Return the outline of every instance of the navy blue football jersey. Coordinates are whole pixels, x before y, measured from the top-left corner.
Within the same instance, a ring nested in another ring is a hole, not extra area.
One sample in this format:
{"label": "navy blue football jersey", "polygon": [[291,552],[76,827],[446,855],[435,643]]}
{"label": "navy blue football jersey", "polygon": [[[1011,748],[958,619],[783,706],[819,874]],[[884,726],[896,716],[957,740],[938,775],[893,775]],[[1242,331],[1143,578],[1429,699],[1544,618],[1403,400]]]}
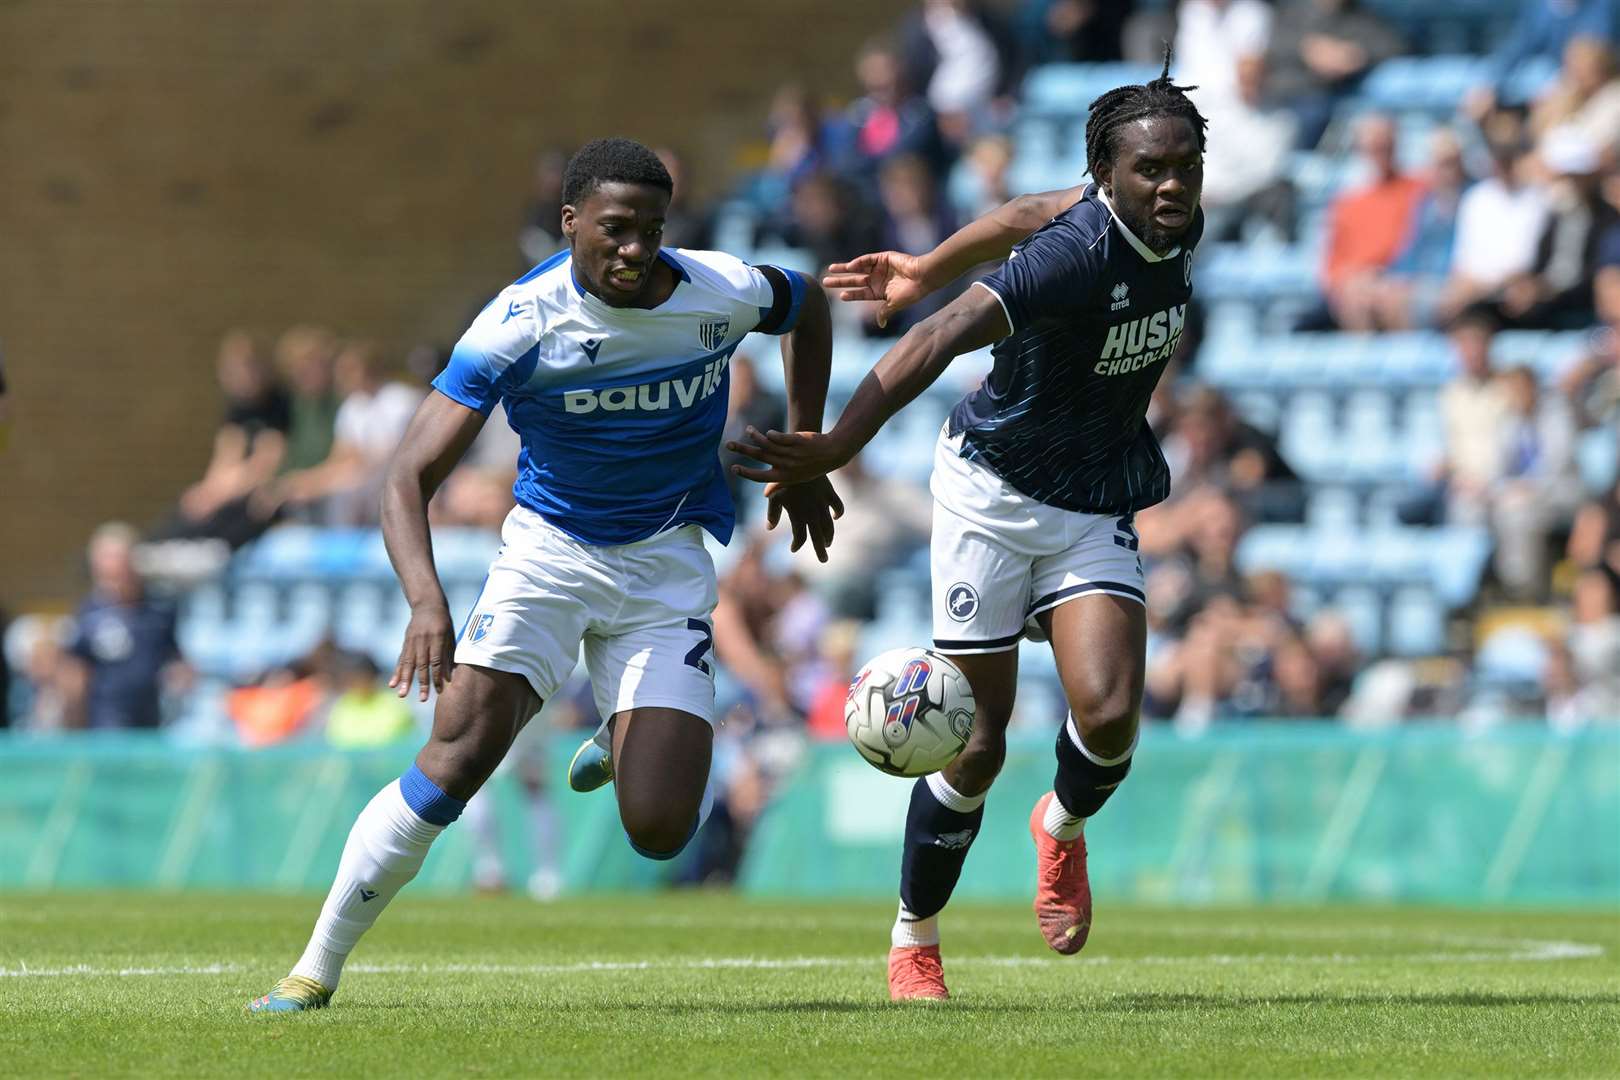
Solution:
{"label": "navy blue football jersey", "polygon": [[963,435],[961,456],[982,463],[1023,494],[1060,508],[1095,514],[1127,514],[1160,502],[1169,494],[1169,470],[1145,416],[1153,390],[1182,335],[1191,291],[1191,254],[1204,228],[1201,209],[1181,245],[1158,257],[1120,222],[1094,184],[1081,200],[1016,247],[1003,267],[979,283],[1002,303],[1012,332],[992,347],[994,366],[982,385],[960,401],[951,414],[950,433]]}

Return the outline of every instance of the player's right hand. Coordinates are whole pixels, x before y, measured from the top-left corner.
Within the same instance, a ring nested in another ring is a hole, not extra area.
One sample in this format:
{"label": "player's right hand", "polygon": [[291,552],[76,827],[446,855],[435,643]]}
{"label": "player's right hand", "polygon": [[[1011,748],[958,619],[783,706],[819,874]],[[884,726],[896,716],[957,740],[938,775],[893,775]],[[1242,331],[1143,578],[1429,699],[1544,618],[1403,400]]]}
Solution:
{"label": "player's right hand", "polygon": [[749,425],[745,430],[745,439],[728,441],[725,446],[732,452],[763,463],[764,469],[734,464],[731,468],[735,475],[766,484],[778,483],[786,485],[801,484],[822,477],[846,465],[853,455],[834,434],[817,432],[761,432]]}
{"label": "player's right hand", "polygon": [[456,634],[447,605],[436,601],[413,608],[395,671],[388,685],[396,689],[398,697],[404,698],[410,693],[413,682],[420,681],[419,700],[427,701],[430,689],[442,693],[445,685],[450,682]]}
{"label": "player's right hand", "polygon": [[822,282],[825,288],[836,291],[839,299],[847,302],[880,301],[876,316],[878,326],[885,327],[892,315],[926,297],[931,290],[926,283],[924,265],[919,257],[895,251],[885,251],[862,255],[849,262],[830,264]]}

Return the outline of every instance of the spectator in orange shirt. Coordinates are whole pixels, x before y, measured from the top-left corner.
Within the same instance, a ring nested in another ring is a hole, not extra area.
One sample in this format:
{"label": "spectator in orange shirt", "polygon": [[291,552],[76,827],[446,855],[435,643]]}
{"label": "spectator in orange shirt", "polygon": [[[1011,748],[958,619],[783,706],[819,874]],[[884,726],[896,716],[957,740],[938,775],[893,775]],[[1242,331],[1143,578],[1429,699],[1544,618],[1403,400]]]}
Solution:
{"label": "spectator in orange shirt", "polygon": [[1300,323],[1301,330],[1341,329],[1362,331],[1374,329],[1379,276],[1399,256],[1425,185],[1417,178],[1400,173],[1396,160],[1396,127],[1387,115],[1369,115],[1361,120],[1357,132],[1358,150],[1369,167],[1371,178],[1368,184],[1340,195],[1331,206],[1327,245],[1321,275],[1323,303]]}

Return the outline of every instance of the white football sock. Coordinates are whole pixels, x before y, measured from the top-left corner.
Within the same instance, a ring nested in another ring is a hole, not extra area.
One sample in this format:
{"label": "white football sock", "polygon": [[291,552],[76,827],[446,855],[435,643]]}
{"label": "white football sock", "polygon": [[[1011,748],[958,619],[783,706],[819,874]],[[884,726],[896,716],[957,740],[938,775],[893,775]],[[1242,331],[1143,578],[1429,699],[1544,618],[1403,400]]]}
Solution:
{"label": "white football sock", "polygon": [[396,893],[418,873],[432,842],[445,828],[422,820],[406,803],[399,781],[392,781],[374,797],[357,818],[342,852],[338,872],[304,953],[292,970],[292,974],[311,978],[331,991],[337,988],[343,964],[362,934],[369,928]]}
{"label": "white football sock", "polygon": [[1060,841],[1071,841],[1082,835],[1086,819],[1069,814],[1055,794],[1049,802],[1043,818],[1043,828],[1051,836]]}
{"label": "white football sock", "polygon": [[899,907],[898,916],[891,933],[891,943],[893,947],[937,946],[940,942],[938,915],[920,919],[909,913],[902,902]]}
{"label": "white football sock", "polygon": [[966,796],[956,791],[945,779],[941,771],[926,776],[926,783],[935,799],[943,806],[958,813],[970,813],[984,804],[988,792],[973,796]]}

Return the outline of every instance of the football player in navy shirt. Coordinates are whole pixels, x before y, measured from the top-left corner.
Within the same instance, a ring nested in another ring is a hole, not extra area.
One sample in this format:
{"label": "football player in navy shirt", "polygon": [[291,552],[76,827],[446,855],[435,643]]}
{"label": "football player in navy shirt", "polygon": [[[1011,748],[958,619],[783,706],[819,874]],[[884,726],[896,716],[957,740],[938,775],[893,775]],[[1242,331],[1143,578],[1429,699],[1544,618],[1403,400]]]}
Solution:
{"label": "football player in navy shirt", "polygon": [[1185,91],[1166,72],[1148,84],[1119,87],[1093,101],[1085,132],[1090,183],[1069,190],[1023,197],[978,220],[920,259],[885,251],[834,267],[825,283],[847,300],[882,300],[882,318],[952,280],[977,263],[1011,254],[997,271],[906,334],[871,370],[830,432],[750,432],[730,447],[763,467],[734,466],[738,474],[767,483],[796,483],[832,471],[851,459],[890,417],[935,380],[955,357],[992,345],[993,371],[953,411],[935,449],[932,551],[934,651],[950,656],[970,680],[978,708],[969,745],[943,772],[917,780],[909,809],[889,969],[891,998],[946,998],[937,924],[982,821],[984,800],[1004,758],[1021,637],[1050,640],[1071,713],[1058,736],[1055,788],[1036,802],[1029,821],[1040,864],[1035,911],[1048,945],[1064,955],[1080,951],[1090,930],[1091,906],[1083,828],[1127,775],[1136,742],[1145,663],[1146,620],[1134,513],[1167,497],[1169,471],[1145,416],[1151,394],[1182,335],[1191,288],[1191,257],[1203,227],[1199,201],[1205,121]]}

